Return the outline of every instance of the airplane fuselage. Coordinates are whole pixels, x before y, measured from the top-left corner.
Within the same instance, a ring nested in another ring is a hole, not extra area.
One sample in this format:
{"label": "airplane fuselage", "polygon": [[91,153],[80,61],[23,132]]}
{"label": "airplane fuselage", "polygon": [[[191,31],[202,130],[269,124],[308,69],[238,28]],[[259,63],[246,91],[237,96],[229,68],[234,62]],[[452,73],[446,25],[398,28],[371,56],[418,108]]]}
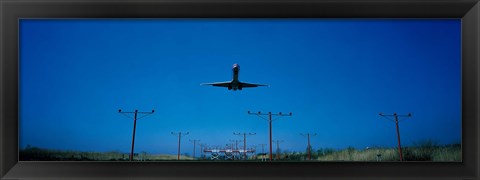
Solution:
{"label": "airplane fuselage", "polygon": [[240,81],[238,79],[240,68],[238,64],[234,64],[232,69],[233,73],[233,77],[231,83],[231,87],[228,87],[228,89],[239,90],[243,89],[242,88],[242,87],[238,85],[240,85]]}

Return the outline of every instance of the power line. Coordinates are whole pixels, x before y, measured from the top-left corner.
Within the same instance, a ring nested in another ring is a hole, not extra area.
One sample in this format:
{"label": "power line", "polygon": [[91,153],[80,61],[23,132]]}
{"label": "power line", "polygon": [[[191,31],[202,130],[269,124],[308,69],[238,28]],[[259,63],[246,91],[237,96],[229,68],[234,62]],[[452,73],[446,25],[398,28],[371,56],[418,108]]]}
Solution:
{"label": "power line", "polygon": [[[272,121],[275,120],[276,120],[283,116],[292,116],[292,115],[291,111],[289,114],[283,114],[280,112],[277,114],[273,114],[270,112],[267,113],[267,114],[259,112],[257,113],[251,113],[250,111],[246,112],[251,115],[256,115],[261,118],[267,120],[269,123],[269,139],[270,145],[269,149],[270,153],[270,161],[272,161]],[[277,118],[272,120],[272,116],[280,116]],[[268,119],[262,116],[263,115],[268,115]]]}
{"label": "power line", "polygon": [[406,115],[399,115],[395,112],[394,114],[390,115],[386,115],[382,113],[379,113],[379,115],[388,119],[390,120],[392,120],[386,117],[393,116],[395,117],[394,121],[396,125],[397,138],[398,142],[398,149],[400,160],[401,161],[403,161],[403,156],[401,146],[400,136],[399,125],[399,117],[410,117],[412,116],[411,113],[410,113]]}
{"label": "power line", "polygon": [[174,135],[178,136],[178,149],[177,160],[180,160],[180,153],[181,137],[184,136],[185,136],[189,134],[189,132],[183,133],[182,135],[182,132],[178,132],[178,133],[171,132],[172,135]]}
{"label": "power line", "polygon": [[[133,113],[134,115],[133,120],[134,118],[133,134],[132,139],[132,143],[130,156],[129,160],[132,161],[133,161],[134,149],[134,145],[136,129],[136,122],[137,120],[146,116],[154,113],[154,112],[153,108],[151,112],[140,112],[136,109],[132,112],[122,112],[121,108],[120,110],[119,108],[118,113],[120,113],[126,115],[128,118],[129,116],[125,114],[129,114]],[[138,113],[139,114],[145,114],[145,115],[139,118],[137,118]]]}
{"label": "power line", "polygon": [[310,138],[311,136],[315,136],[318,134],[314,133],[313,134],[311,133],[305,133],[307,134],[300,133],[300,135],[307,137],[308,141],[307,149],[308,151],[308,160],[311,160],[311,151]]}
{"label": "power line", "polygon": [[232,133],[235,135],[243,135],[244,139],[243,142],[244,140],[244,160],[246,160],[246,155],[247,157],[246,152],[247,152],[246,149],[246,136],[249,135],[256,135],[256,133],[247,133],[243,132],[245,133]]}

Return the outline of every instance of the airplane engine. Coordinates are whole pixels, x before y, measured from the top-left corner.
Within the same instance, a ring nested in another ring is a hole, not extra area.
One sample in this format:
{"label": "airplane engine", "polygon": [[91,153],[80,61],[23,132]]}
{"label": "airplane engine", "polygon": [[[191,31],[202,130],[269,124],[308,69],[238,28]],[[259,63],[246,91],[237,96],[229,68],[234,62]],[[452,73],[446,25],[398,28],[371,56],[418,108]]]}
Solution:
{"label": "airplane engine", "polygon": [[231,90],[232,88],[232,86],[228,86],[228,90]]}
{"label": "airplane engine", "polygon": [[238,86],[238,90],[242,90],[242,86]]}

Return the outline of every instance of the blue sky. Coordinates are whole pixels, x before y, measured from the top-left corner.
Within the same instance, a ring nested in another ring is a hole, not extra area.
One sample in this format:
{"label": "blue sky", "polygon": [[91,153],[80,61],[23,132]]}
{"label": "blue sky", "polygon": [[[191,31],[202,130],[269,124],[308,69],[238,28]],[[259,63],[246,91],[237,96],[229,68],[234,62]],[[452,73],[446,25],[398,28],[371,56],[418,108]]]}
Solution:
{"label": "blue sky", "polygon": [[[281,149],[293,151],[304,151],[308,140],[299,133],[318,133],[310,140],[313,148],[334,148],[378,146],[396,147],[395,123],[379,116],[378,112],[406,114],[411,112],[413,116],[400,122],[402,145],[409,145],[430,138],[442,144],[461,143],[461,19],[162,19],[21,19],[20,26],[20,148],[30,145],[44,148],[89,151],[130,151],[133,125],[133,119],[118,113],[118,109],[125,111],[150,111],[155,108],[155,113],[137,121],[135,151],[176,154],[178,139],[171,132],[191,132],[182,140],[182,153],[192,153],[193,145],[188,139],[200,139],[201,143],[221,146],[243,137],[233,135],[234,132],[251,132],[257,135],[247,137],[247,145],[268,144],[268,122],[254,115],[248,115],[247,111],[294,113],[292,117],[284,117],[273,122],[273,139],[283,140]],[[231,68],[234,63],[240,64],[240,81],[270,85],[270,87],[246,88],[241,91],[229,91],[225,88],[199,85],[203,83],[232,80]]]}

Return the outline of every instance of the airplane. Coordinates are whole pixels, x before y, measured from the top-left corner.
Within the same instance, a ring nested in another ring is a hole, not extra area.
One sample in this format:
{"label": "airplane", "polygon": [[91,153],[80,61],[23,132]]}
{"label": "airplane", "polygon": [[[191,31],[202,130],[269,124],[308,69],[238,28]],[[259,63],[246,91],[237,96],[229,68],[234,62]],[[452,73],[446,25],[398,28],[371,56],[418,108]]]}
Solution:
{"label": "airplane", "polygon": [[238,78],[240,69],[240,67],[239,65],[235,63],[233,66],[232,70],[233,72],[233,80],[224,82],[205,83],[200,84],[203,85],[210,85],[220,87],[227,87],[229,91],[233,89],[234,91],[238,90],[242,90],[242,88],[256,87],[261,86],[267,86],[269,85],[257,84],[242,82],[240,82]]}

